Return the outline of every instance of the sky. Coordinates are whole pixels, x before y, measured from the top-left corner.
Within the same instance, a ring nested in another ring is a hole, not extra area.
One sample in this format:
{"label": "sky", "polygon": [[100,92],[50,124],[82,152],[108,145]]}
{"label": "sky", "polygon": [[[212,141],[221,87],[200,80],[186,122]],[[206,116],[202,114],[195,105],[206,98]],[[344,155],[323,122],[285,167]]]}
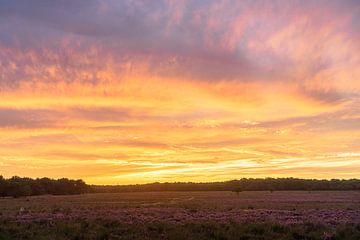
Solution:
{"label": "sky", "polygon": [[34,0],[0,0],[0,174],[6,177],[17,176],[84,179],[89,184],[130,184],[134,183],[188,181],[203,182],[255,177],[345,178],[360,178],[360,1],[299,1],[157,0],[60,0],[56,1]]}

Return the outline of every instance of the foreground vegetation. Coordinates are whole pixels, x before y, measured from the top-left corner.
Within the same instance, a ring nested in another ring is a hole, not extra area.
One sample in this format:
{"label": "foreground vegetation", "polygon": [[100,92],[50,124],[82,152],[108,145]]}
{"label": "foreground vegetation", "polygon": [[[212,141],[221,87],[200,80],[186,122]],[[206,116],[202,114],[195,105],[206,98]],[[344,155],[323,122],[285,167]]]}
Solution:
{"label": "foreground vegetation", "polygon": [[61,196],[38,196],[22,198],[0,198],[0,240],[11,239],[195,239],[262,239],[337,240],[360,240],[360,192],[356,191],[245,191],[239,193],[219,191],[179,192],[150,192],[104,193]]}
{"label": "foreground vegetation", "polygon": [[289,225],[285,226],[280,224],[272,223],[219,223],[213,222],[174,224],[165,223],[147,224],[124,224],[118,221],[100,219],[91,221],[82,220],[61,221],[51,224],[44,222],[21,224],[13,224],[5,222],[0,222],[0,240],[21,239],[52,239],[56,240],[79,239],[125,239],[132,240],[137,239],[141,240],[148,239],[201,239],[205,240],[209,239],[250,240],[271,240],[275,239],[282,240],[294,239],[299,240],[307,239],[332,240],[358,240],[360,235],[360,224],[355,225],[353,224],[341,225],[334,227],[330,227],[325,225],[309,223]]}

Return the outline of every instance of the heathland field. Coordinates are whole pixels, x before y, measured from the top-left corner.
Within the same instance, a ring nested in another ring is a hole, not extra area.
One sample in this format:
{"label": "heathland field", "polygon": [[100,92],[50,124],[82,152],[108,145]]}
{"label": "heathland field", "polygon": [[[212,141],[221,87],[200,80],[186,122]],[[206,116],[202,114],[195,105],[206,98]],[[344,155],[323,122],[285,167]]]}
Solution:
{"label": "heathland field", "polygon": [[69,196],[39,196],[23,198],[0,198],[0,239],[176,239],[327,239],[360,239],[360,192],[354,191],[298,191],[290,192],[286,191],[242,192],[237,193],[225,192],[160,192],[89,194]]}

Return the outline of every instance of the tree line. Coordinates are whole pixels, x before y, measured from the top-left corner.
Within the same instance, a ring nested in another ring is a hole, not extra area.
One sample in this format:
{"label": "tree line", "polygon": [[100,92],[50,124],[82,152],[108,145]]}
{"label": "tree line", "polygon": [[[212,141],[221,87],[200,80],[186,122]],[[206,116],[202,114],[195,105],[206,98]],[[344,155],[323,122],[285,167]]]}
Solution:
{"label": "tree line", "polygon": [[157,183],[126,185],[88,185],[82,180],[73,180],[65,178],[60,179],[40,178],[35,179],[18,177],[16,176],[6,179],[0,175],[0,197],[16,197],[48,194],[53,195],[68,195],[88,193],[105,193],[128,192],[143,192],[166,191],[232,191],[236,192],[247,191],[291,191],[304,190],[308,191],[323,190],[360,190],[360,179],[354,179],[342,180],[336,179],[326,180],[310,179],[288,178],[243,178],[238,180],[234,180],[222,182],[215,182],[199,183],[189,182]]}
{"label": "tree line", "polygon": [[14,197],[51,194],[52,195],[65,195],[80,194],[90,192],[91,188],[82,180],[72,180],[65,178],[60,179],[56,180],[48,178],[41,178],[33,179],[24,177],[24,178],[19,177],[15,176],[8,179],[6,179],[2,176],[0,176],[0,197],[5,197],[9,196]]}
{"label": "tree line", "polygon": [[360,190],[360,179],[339,180],[339,179],[324,180],[310,179],[286,178],[241,178],[243,179],[220,182],[214,182],[202,183],[186,182],[164,183],[153,183],[147,184],[98,186],[93,185],[91,189],[95,192],[131,192],[174,191],[233,191],[237,192],[244,191],[291,191],[304,190],[308,191],[317,190]]}

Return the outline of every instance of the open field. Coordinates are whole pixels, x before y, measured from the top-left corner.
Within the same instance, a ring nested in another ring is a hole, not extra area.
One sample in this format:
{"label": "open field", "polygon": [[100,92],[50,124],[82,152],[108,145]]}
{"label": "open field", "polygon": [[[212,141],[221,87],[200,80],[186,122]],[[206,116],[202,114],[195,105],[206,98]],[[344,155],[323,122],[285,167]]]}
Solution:
{"label": "open field", "polygon": [[0,199],[0,239],[360,239],[360,192],[351,191],[319,192],[314,191],[280,192],[270,192],[242,192],[238,194],[231,192],[159,192],[137,193],[92,194],[69,196],[41,196],[15,199],[9,198]]}

